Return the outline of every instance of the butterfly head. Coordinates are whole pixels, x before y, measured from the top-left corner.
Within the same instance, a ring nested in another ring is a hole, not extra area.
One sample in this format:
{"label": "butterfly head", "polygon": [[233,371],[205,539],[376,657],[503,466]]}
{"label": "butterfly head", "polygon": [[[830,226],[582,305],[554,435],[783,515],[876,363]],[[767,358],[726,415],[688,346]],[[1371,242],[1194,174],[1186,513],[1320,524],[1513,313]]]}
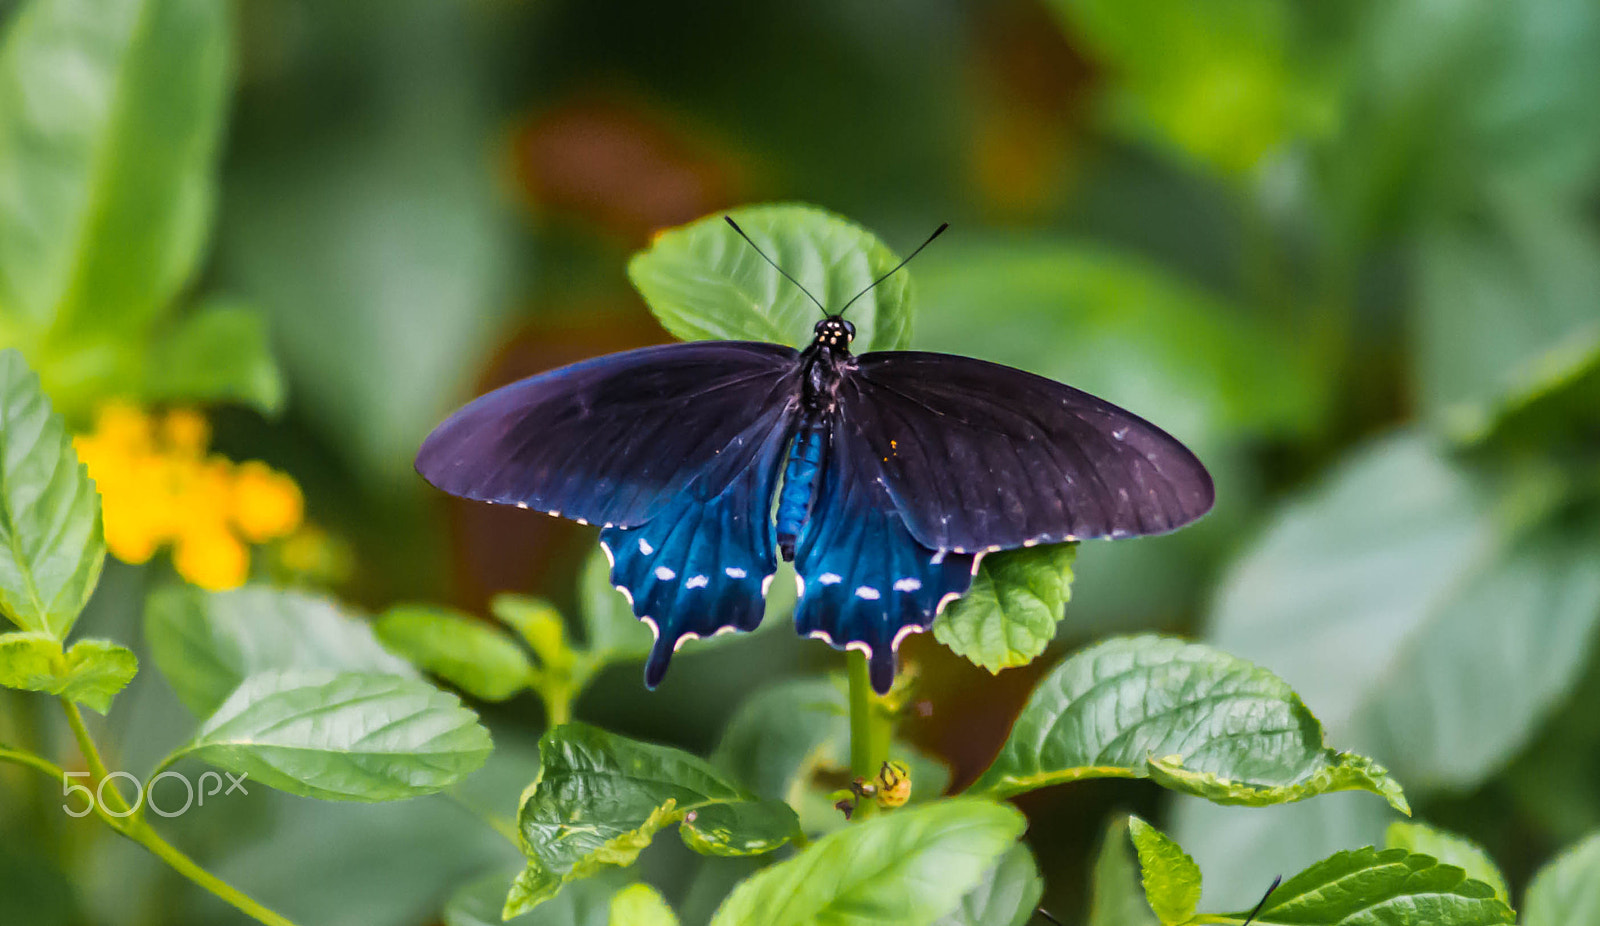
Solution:
{"label": "butterfly head", "polygon": [[830,315],[817,322],[814,328],[815,340],[817,344],[835,348],[847,348],[855,336],[855,327],[851,322],[836,315]]}

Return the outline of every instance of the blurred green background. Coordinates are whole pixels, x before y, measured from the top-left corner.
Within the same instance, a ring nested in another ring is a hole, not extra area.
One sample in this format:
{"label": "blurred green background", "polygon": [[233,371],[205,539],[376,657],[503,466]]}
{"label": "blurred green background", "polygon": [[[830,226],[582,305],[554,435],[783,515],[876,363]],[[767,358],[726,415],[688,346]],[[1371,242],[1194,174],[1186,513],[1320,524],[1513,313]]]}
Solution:
{"label": "blurred green background", "polygon": [[[418,442],[451,408],[495,384],[599,353],[667,340],[625,278],[626,259],[657,231],[747,201],[804,200],[856,219],[905,252],[943,220],[953,229],[915,263],[915,346],[1012,363],[1092,391],[1156,421],[1195,447],[1217,476],[1217,511],[1173,537],[1085,546],[1054,650],[1037,664],[991,677],[921,636],[907,644],[926,698],[908,733],[950,763],[958,787],[986,765],[1033,680],[1062,653],[1108,633],[1151,628],[1206,638],[1287,678],[1329,727],[1330,740],[1386,762],[1407,787],[1420,816],[1483,841],[1520,889],[1532,869],[1600,821],[1600,360],[1600,4],[1590,0],[1380,0],[1318,4],[1270,0],[822,0],[809,4],[218,0],[8,0],[0,14],[0,346],[21,345],[59,406],[81,427],[108,397],[236,399],[213,404],[217,447],[233,458],[263,458],[301,483],[308,517],[349,546],[351,566],[331,590],[373,610],[404,600],[449,601],[480,614],[493,592],[524,589],[569,602],[594,529],[441,498],[410,470]],[[515,857],[459,809],[436,798],[383,807],[317,805],[262,793],[174,820],[175,841],[262,900],[315,923],[423,924],[462,881]],[[1382,803],[1337,795],[1278,810],[1227,809],[1165,798],[1148,783],[1090,783],[1025,797],[1051,910],[1074,919],[1085,903],[1089,860],[1111,812],[1131,809],[1166,823],[1207,872],[1207,908],[1250,905],[1270,880],[1336,850],[1380,841]],[[105,831],[53,837],[55,805],[18,800],[0,774],[0,899],[39,923],[229,923],[232,915]],[[737,703],[772,679],[837,667],[828,648],[775,632],[700,655],[688,648],[660,691],[644,692],[636,665],[610,671],[577,705],[579,718],[708,752]],[[253,356],[269,369],[195,390],[162,375],[188,321],[220,306],[264,322],[260,356],[229,338],[213,357]],[[119,767],[144,767],[187,729],[187,715],[150,672],[119,700],[108,722]],[[505,808],[532,773],[541,712],[528,698],[485,708],[500,750],[478,785]],[[657,845],[642,864],[691,922],[705,916],[742,866]],[[162,566],[111,566],[84,625],[90,632],[138,640],[137,603]]]}

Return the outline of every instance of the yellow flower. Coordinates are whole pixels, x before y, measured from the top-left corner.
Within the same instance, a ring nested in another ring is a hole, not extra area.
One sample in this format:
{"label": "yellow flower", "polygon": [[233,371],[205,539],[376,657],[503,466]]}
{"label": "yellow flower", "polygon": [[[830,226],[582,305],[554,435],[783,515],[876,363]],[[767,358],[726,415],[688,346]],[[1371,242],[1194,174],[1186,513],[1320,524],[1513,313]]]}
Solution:
{"label": "yellow flower", "polygon": [[171,545],[174,568],[188,581],[210,590],[235,587],[248,579],[250,556],[248,545],[291,534],[303,520],[303,497],[294,480],[258,461],[237,464],[220,455],[207,455],[211,426],[197,410],[172,409],[158,419],[128,403],[112,402],[99,409],[94,430],[75,438],[75,446],[102,496],[107,546],[112,554],[129,563],[145,563],[162,547]]}

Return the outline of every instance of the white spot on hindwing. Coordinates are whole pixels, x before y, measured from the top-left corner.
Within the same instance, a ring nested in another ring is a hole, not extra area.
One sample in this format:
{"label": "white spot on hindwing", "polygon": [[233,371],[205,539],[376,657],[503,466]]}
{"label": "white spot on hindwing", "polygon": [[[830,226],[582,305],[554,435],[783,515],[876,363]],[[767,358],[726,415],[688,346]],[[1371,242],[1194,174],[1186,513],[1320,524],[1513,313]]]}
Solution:
{"label": "white spot on hindwing", "polygon": [[891,644],[891,649],[897,651],[903,640],[908,636],[915,633],[923,632],[928,628],[917,625],[911,624],[901,627],[896,633]]}
{"label": "white spot on hindwing", "polygon": [[881,593],[878,589],[863,585],[856,588],[854,594],[859,598],[866,600],[877,600],[881,598]]}
{"label": "white spot on hindwing", "polygon": [[649,626],[653,636],[653,640],[659,640],[660,634],[659,627],[655,621],[649,616],[641,616],[640,620],[644,623]]}
{"label": "white spot on hindwing", "polygon": [[700,639],[700,635],[692,631],[686,631],[675,640],[673,647],[674,654],[681,649],[685,643],[691,640],[696,640]]}
{"label": "white spot on hindwing", "polygon": [[906,577],[898,580],[893,583],[894,590],[902,592],[913,592],[921,589],[922,585],[919,579],[912,577]]}
{"label": "white spot on hindwing", "polygon": [[704,575],[697,575],[688,579],[685,583],[686,589],[694,589],[707,587],[709,584],[709,577]]}
{"label": "white spot on hindwing", "polygon": [[615,556],[613,552],[605,541],[601,541],[599,545],[608,561],[608,566],[614,568],[615,566]]}
{"label": "white spot on hindwing", "polygon": [[[630,590],[626,586],[618,585],[614,586],[627,600],[631,608],[634,604],[633,596]],[[648,618],[640,618],[648,621]]]}
{"label": "white spot on hindwing", "polygon": [[934,565],[942,564],[948,552],[946,549],[941,548],[936,551],[930,561]]}
{"label": "white spot on hindwing", "polygon": [[805,593],[805,580],[800,575],[796,574],[795,577],[797,596],[803,597]]}
{"label": "white spot on hindwing", "polygon": [[641,553],[647,556],[651,555],[654,551],[653,547],[649,544],[645,538],[641,537],[638,541],[638,547]]}
{"label": "white spot on hindwing", "polygon": [[654,574],[659,581],[669,581],[675,578],[676,574],[673,570],[665,566],[659,566],[654,570]]}
{"label": "white spot on hindwing", "polygon": [[747,573],[743,568],[737,567],[725,567],[724,572],[729,578],[738,579],[742,579],[746,577]]}
{"label": "white spot on hindwing", "polygon": [[775,574],[769,574],[763,578],[761,588],[762,597],[765,598],[769,592],[770,586]]}
{"label": "white spot on hindwing", "polygon": [[819,584],[828,585],[836,584],[842,581],[842,577],[835,573],[827,572],[818,577]]}

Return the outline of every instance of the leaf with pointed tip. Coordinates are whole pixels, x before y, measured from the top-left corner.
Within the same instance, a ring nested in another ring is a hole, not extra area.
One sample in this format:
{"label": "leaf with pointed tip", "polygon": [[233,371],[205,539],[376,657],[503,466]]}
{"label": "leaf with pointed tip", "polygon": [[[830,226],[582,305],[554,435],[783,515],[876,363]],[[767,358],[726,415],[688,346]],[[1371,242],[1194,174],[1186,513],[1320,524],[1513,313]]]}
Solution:
{"label": "leaf with pointed tip", "polygon": [[0,634],[0,686],[59,695],[83,704],[102,714],[108,713],[113,697],[124,688],[137,673],[137,659],[131,650],[106,640],[92,639],[81,640],[64,652],[61,644],[48,634],[33,632]]}
{"label": "leaf with pointed tip", "polygon": [[933,628],[935,638],[961,656],[992,673],[1031,662],[1045,651],[1054,637],[1070,595],[1077,544],[1067,543],[1006,551],[986,556],[966,595],[949,605],[936,619]]}
{"label": "leaf with pointed tip", "polygon": [[1529,886],[1524,901],[1524,926],[1600,926],[1600,833],[1589,837],[1568,849],[1538,872]]}
{"label": "leaf with pointed tip", "polygon": [[1194,915],[1201,896],[1201,873],[1194,861],[1175,841],[1137,816],[1129,817],[1129,833],[1138,857],[1145,896],[1152,910],[1165,926],[1177,926],[1190,920]]}
{"label": "leaf with pointed tip", "polygon": [[1107,827],[1092,873],[1092,892],[1087,926],[1159,926],[1141,889],[1139,868],[1129,835],[1128,818],[1119,816]]}
{"label": "leaf with pointed tip", "polygon": [[[1402,926],[1495,926],[1515,923],[1515,916],[1489,885],[1468,878],[1461,868],[1442,864],[1430,856],[1409,853],[1402,849],[1380,851],[1370,847],[1335,854],[1281,884],[1268,898],[1256,920],[1262,926],[1363,926],[1380,923]],[[1242,920],[1244,913],[1230,915]]]}
{"label": "leaf with pointed tip", "polygon": [[935,922],[932,926],[1026,926],[1034,916],[1044,888],[1036,861],[1026,845],[1019,843],[1006,852],[976,887],[963,897],[955,910]]}
{"label": "leaf with pointed tip", "polygon": [[872,818],[825,836],[792,858],[771,866],[742,882],[720,906],[710,926],[744,926],[753,922],[769,926],[820,926],[837,923],[870,923],[876,926],[924,926],[951,912],[1016,841],[1026,825],[1021,813],[1006,805],[975,798],[952,798]]}
{"label": "leaf with pointed tip", "polygon": [[397,800],[435,793],[456,783],[481,766],[493,749],[489,734],[457,698],[415,678],[322,671],[268,671],[249,676],[167,763],[187,755],[229,771],[248,774],[251,780],[301,797],[368,802]]}
{"label": "leaf with pointed tip", "polygon": [[62,420],[41,390],[40,382],[16,349],[0,350],[0,610],[21,629],[46,633],[64,641],[97,583],[105,553],[100,501],[86,468],[80,464]]}
{"label": "leaf with pointed tip", "polygon": [[[812,341],[814,325],[823,313],[795,284],[787,280],[733,230],[719,213],[658,234],[648,249],[633,256],[628,269],[630,279],[665,329],[685,340],[711,339],[754,340],[802,346]],[[863,227],[832,213],[806,204],[744,206],[729,213],[764,253],[809,290],[832,313],[898,263],[898,257]],[[860,297],[848,311],[858,333],[852,347],[855,352],[906,348],[910,331],[910,278],[902,270]]]}
{"label": "leaf with pointed tip", "polygon": [[535,911],[506,917],[507,892],[517,877],[509,872],[497,872],[477,879],[458,889],[447,903],[443,912],[444,926],[500,926],[509,919],[511,926],[611,926],[611,899],[618,889],[621,878],[596,877],[573,885],[554,900]]}
{"label": "leaf with pointed tip", "polygon": [[1390,849],[1400,848],[1412,853],[1432,856],[1440,862],[1462,868],[1469,877],[1489,885],[1495,890],[1496,896],[1509,905],[1511,901],[1509,889],[1501,872],[1481,846],[1474,842],[1458,835],[1415,822],[1396,821],[1387,828],[1384,847]]}
{"label": "leaf with pointed tip", "polygon": [[523,650],[508,636],[489,624],[448,608],[424,605],[406,605],[389,609],[375,624],[374,630],[379,640],[390,650],[404,657],[413,664],[473,696],[488,701],[504,701],[522,691],[529,683],[533,670]]}
{"label": "leaf with pointed tip", "polygon": [[188,585],[170,585],[151,592],[145,607],[145,634],[155,663],[184,704],[199,718],[211,714],[247,676],[268,670],[323,669],[417,677],[410,664],[382,647],[365,621],[347,613],[332,599],[256,585],[224,592],[206,592]]}
{"label": "leaf with pointed tip", "polygon": [[1321,725],[1285,682],[1264,669],[1207,646],[1154,636],[1113,638],[1066,659],[1041,682],[1019,716],[997,759],[971,787],[970,793],[1004,796],[1059,783],[1099,777],[1152,778],[1165,786],[1223,803],[1261,805],[1298,800],[1328,791],[1360,789],[1381,795],[1399,810],[1407,809],[1399,787],[1375,762],[1325,747]]}
{"label": "leaf with pointed tip", "polygon": [[779,848],[799,831],[794,812],[779,801],[763,801],[729,781],[707,762],[678,749],[627,739],[582,723],[570,723],[551,728],[540,740],[541,773],[524,794],[518,820],[523,849],[530,862],[518,908],[527,909],[555,895],[564,884],[589,876],[609,866],[628,867],[661,829],[680,822],[683,841],[700,853],[718,855],[761,854]]}

